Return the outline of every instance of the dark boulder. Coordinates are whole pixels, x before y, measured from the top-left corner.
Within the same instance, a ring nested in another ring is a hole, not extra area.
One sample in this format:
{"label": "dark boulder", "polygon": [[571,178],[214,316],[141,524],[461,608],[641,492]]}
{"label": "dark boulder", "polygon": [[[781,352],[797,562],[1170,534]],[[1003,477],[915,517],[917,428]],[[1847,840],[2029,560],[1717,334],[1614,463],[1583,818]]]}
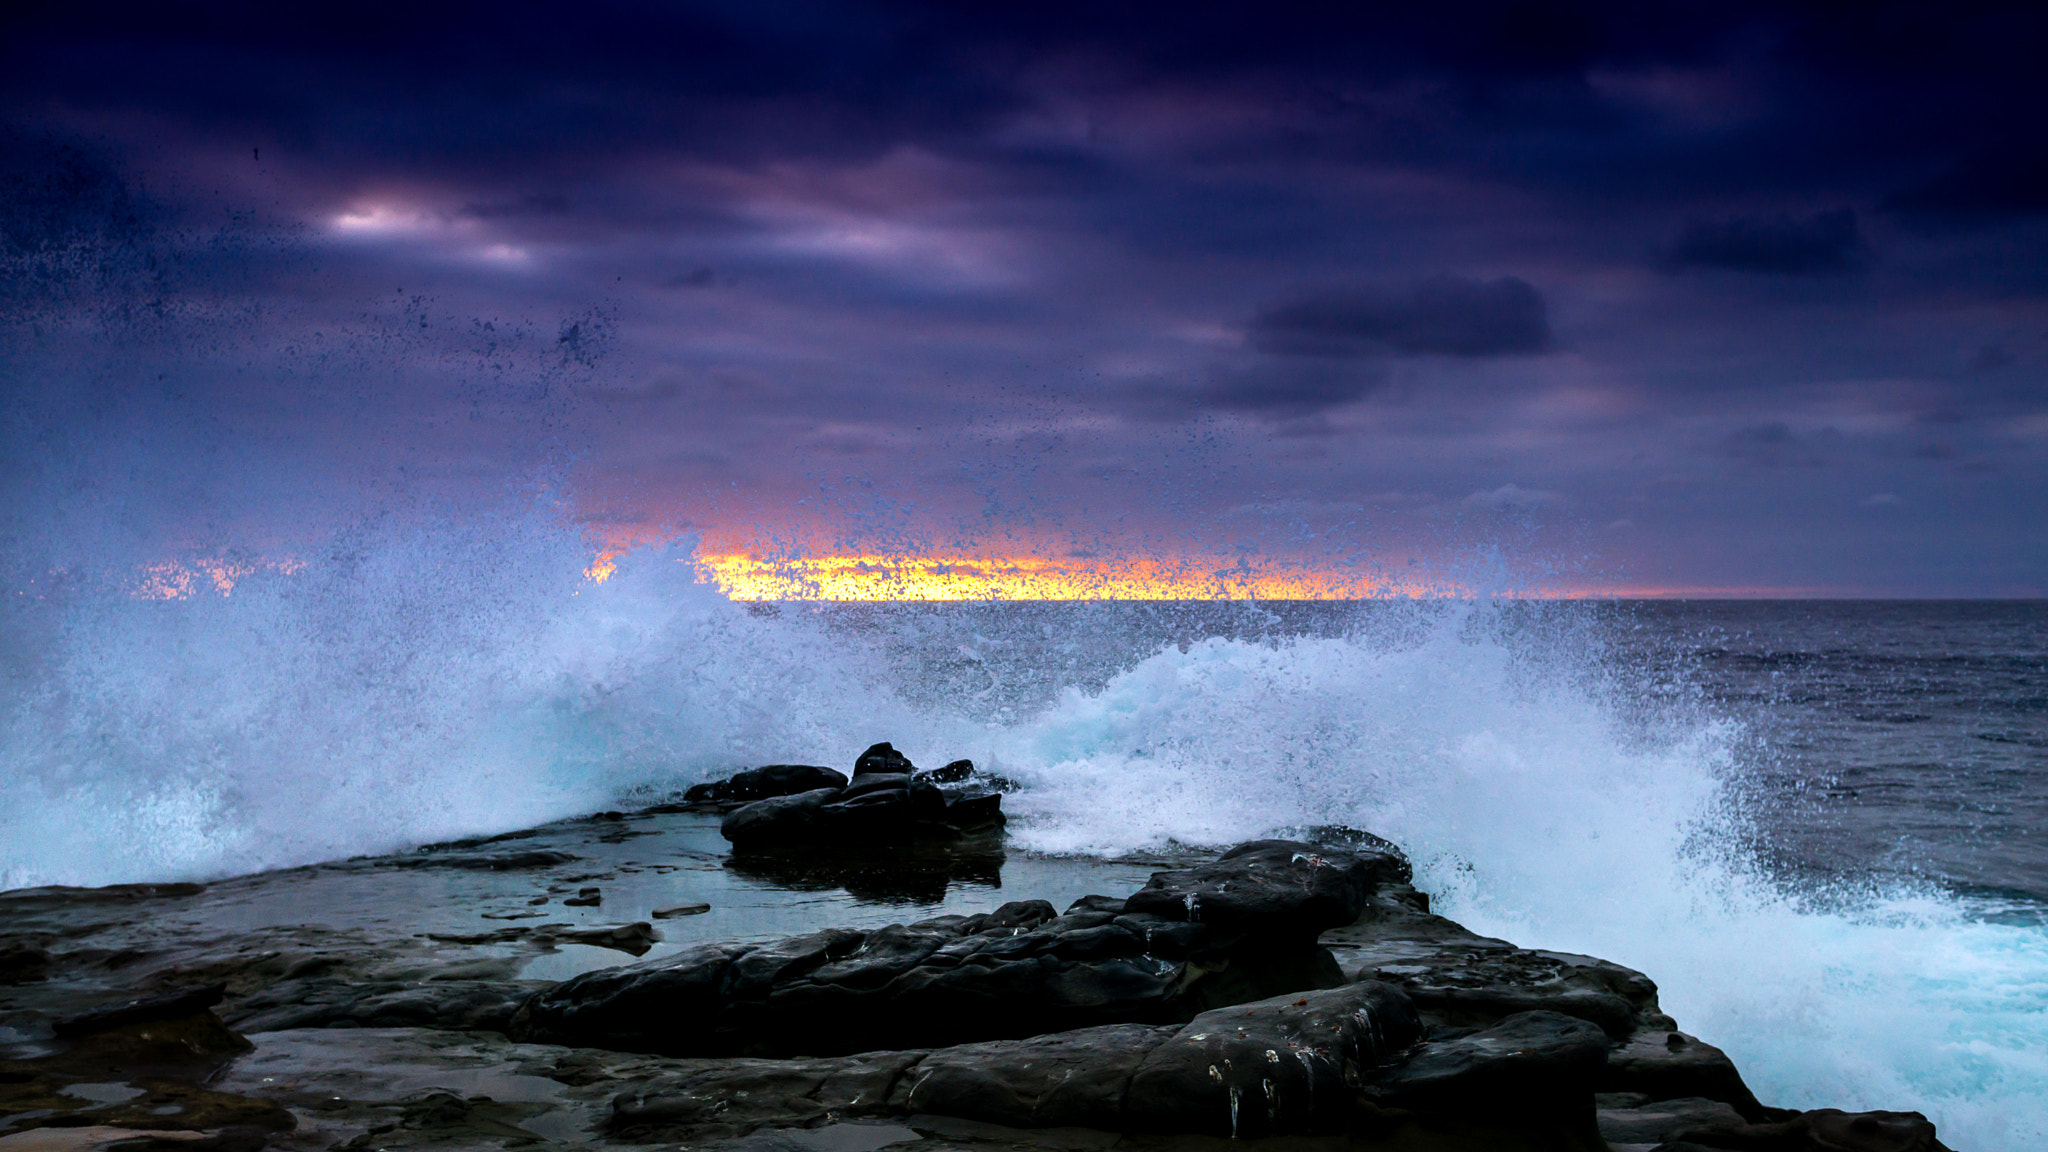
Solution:
{"label": "dark boulder", "polygon": [[1149,1053],[1131,1080],[1124,1112],[1125,1131],[1202,1134],[1234,1138],[1335,1134],[1346,1130],[1352,1109],[1351,1086],[1361,1079],[1382,1075],[1422,1039],[1422,1026],[1404,995],[1389,984],[1366,982],[1323,991],[1287,995],[1202,1013]]}
{"label": "dark boulder", "polygon": [[741,852],[885,847],[931,841],[952,841],[999,832],[1004,823],[998,794],[950,794],[906,773],[864,773],[844,788],[822,789],[754,802],[725,815],[720,832]]}
{"label": "dark boulder", "polygon": [[1836,1109],[1816,1109],[1777,1122],[1711,1126],[1678,1132],[1671,1140],[1657,1146],[1657,1152],[1818,1152],[1949,1152],[1937,1138],[1935,1126],[1918,1112],[1886,1112],[1847,1113]]}
{"label": "dark boulder", "polygon": [[879,792],[909,791],[912,777],[906,773],[871,772],[858,775],[851,783],[839,792],[838,801],[846,802],[861,796]]}
{"label": "dark boulder", "polygon": [[964,783],[974,772],[971,761],[956,761],[937,771],[918,773],[910,760],[884,741],[870,747],[857,758],[852,778],[831,769],[805,765],[771,765],[744,771],[726,780],[703,783],[688,789],[683,805],[664,805],[650,811],[685,810],[699,804],[726,813],[722,831],[740,852],[766,852],[889,848],[997,834],[1004,825],[999,793]]}
{"label": "dark boulder", "polygon": [[838,771],[821,766],[782,764],[764,766],[743,771],[727,779],[698,784],[685,791],[685,801],[693,803],[716,802],[746,802],[828,788],[844,788],[849,779]]}
{"label": "dark boulder", "polygon": [[916,774],[917,778],[936,784],[952,784],[964,782],[975,774],[975,764],[969,759],[960,759],[949,763],[939,768],[921,771]]}
{"label": "dark boulder", "polygon": [[894,749],[890,742],[881,742],[871,746],[857,757],[853,774],[856,778],[870,773],[907,774],[914,772],[916,768],[909,759]]}
{"label": "dark boulder", "polygon": [[1126,1024],[1095,1027],[1031,1038],[964,1045],[931,1053],[903,1078],[891,1102],[901,1113],[942,1115],[1022,1128],[1081,1127],[1115,1131],[1123,1127],[1125,1098],[1132,1079],[1151,1052],[1176,1034],[1176,1027]]}
{"label": "dark boulder", "polygon": [[1418,1048],[1406,1063],[1377,1077],[1360,1089],[1361,1099],[1377,1108],[1454,1115],[1507,1128],[1560,1127],[1581,1131],[1597,1141],[1593,1093],[1608,1052],[1608,1038],[1597,1025],[1555,1012],[1533,1011],[1515,1014],[1486,1029],[1445,1037]]}
{"label": "dark boulder", "polygon": [[1623,1094],[1604,1094],[1598,1101],[1597,1119],[1600,1133],[1611,1144],[1655,1144],[1685,1130],[1706,1127],[1739,1127],[1748,1122],[1729,1105],[1724,1102],[1695,1097],[1656,1102],[1636,1101],[1624,1107],[1609,1103]]}
{"label": "dark boulder", "polygon": [[1430,1023],[1454,1027],[1481,1027],[1523,1011],[1554,1011],[1596,1023],[1616,1042],[1625,1041],[1640,1028],[1669,1022],[1658,1009],[1655,984],[1641,973],[1597,958],[1521,948],[1482,938],[1419,947],[1385,939],[1352,945],[1363,934],[1355,930],[1332,934],[1324,940],[1335,948],[1349,976],[1390,980],[1403,986]]}
{"label": "dark boulder", "polygon": [[1352,1107],[1351,1083],[1396,1063],[1421,1038],[1420,1024],[1397,988],[1369,983],[1266,1000],[1205,1013],[1182,1026],[1113,1025],[1018,1040],[966,1045],[933,1052],[906,1073],[891,1103],[898,1112],[936,1114],[1024,1128],[1081,1127],[1113,1131],[1243,1138],[1337,1134],[1345,1131]]}
{"label": "dark boulder", "polygon": [[1640,1093],[1655,1101],[1689,1097],[1710,1099],[1728,1104],[1752,1123],[1783,1119],[1784,1112],[1762,1105],[1747,1086],[1732,1060],[1719,1048],[1678,1031],[1646,1028],[1635,1033],[1626,1043],[1613,1046],[1601,1076],[1599,1091]]}
{"label": "dark boulder", "polygon": [[610,1136],[638,1143],[732,1134],[767,1125],[786,1126],[816,1123],[828,1117],[865,1116],[884,1113],[891,1091],[924,1053],[871,1052],[853,1056],[823,1059],[728,1059],[669,1070],[614,1098],[606,1130]]}
{"label": "dark boulder", "polygon": [[1253,935],[1294,944],[1359,919],[1379,883],[1404,883],[1411,877],[1407,860],[1395,853],[1369,849],[1361,853],[1324,850],[1297,841],[1265,840],[1236,846],[1213,863],[1188,869],[1155,873],[1146,886],[1126,900],[1125,911],[1165,920],[1198,923],[1216,931]]}
{"label": "dark boulder", "polygon": [[1419,1024],[1397,988],[1368,982],[1326,991],[1280,997],[1202,1015],[1186,1025],[1115,1024],[923,1051],[880,1051],[842,1057],[781,1060],[674,1061],[654,1082],[615,1097],[610,1128],[614,1135],[683,1141],[765,1125],[815,1124],[829,1116],[939,1116],[1018,1129],[1057,1129],[1217,1136],[1342,1134],[1354,1109],[1353,1085],[1398,1064],[1421,1036]]}

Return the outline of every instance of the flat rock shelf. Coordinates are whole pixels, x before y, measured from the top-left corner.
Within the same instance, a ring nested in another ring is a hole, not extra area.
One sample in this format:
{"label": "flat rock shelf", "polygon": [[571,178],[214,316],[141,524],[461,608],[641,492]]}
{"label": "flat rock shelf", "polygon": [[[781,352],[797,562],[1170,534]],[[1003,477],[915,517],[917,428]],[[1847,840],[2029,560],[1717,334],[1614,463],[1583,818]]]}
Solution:
{"label": "flat rock shelf", "polygon": [[[215,882],[0,892],[0,1152],[220,1152],[504,1148],[561,1144],[793,1152],[1218,1148],[1240,1145],[1288,1149],[1932,1152],[1943,1147],[1918,1113],[1780,1110],[1756,1099],[1726,1055],[1663,1013],[1649,976],[1595,957],[1522,948],[1433,915],[1398,846],[1357,831],[1326,828],[1211,852],[1110,860],[1031,857],[1006,851],[997,833],[779,855],[730,848],[733,813],[819,783],[783,770],[727,790],[631,813],[612,812],[495,838]],[[908,762],[855,773],[909,794]],[[973,770],[949,764],[951,790]]]}

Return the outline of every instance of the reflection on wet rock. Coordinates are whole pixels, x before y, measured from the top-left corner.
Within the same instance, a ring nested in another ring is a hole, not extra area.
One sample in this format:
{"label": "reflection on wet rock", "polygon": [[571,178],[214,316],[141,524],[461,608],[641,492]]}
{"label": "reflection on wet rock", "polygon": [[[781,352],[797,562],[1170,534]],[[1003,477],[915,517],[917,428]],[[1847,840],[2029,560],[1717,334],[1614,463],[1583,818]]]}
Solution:
{"label": "reflection on wet rock", "polygon": [[859,901],[886,904],[927,904],[942,901],[951,885],[966,884],[994,889],[1001,888],[1001,871],[1007,857],[999,851],[958,852],[935,848],[887,853],[758,853],[732,856],[724,865],[733,874],[799,891],[843,890]]}

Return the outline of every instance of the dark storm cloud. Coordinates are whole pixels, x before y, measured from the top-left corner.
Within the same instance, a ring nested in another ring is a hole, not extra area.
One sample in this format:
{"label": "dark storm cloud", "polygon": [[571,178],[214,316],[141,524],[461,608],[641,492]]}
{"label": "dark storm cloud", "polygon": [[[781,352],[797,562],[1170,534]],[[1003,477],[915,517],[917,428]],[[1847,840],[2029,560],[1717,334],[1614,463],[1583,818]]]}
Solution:
{"label": "dark storm cloud", "polygon": [[1963,218],[2048,215],[2048,143],[2033,142],[2005,145],[1973,155],[1938,177],[1889,197],[1885,207],[1908,216],[1959,217]]}
{"label": "dark storm cloud", "polygon": [[[2048,8],[2016,4],[1626,4],[1604,0],[1484,0],[1436,5],[811,3],[290,5],[86,2],[13,5],[0,19],[0,125],[44,150],[5,145],[0,221],[15,268],[35,271],[46,332],[135,344],[136,327],[71,325],[62,308],[159,316],[183,366],[59,358],[57,372],[0,357],[10,388],[125,388],[157,376],[228,443],[274,435],[294,451],[482,474],[557,452],[614,521],[660,523],[710,490],[745,492],[762,519],[810,516],[825,487],[964,525],[1128,516],[1166,539],[1219,507],[1334,507],[1360,492],[1403,494],[1373,529],[1528,502],[1631,530],[1642,573],[1680,582],[1872,583],[1846,568],[1791,571],[1818,555],[1897,557],[1866,539],[1815,550],[1870,493],[1895,493],[1919,530],[1954,570],[2042,568],[2037,494],[2048,482],[2048,263],[2039,124],[2048,123]],[[1739,573],[1713,541],[1739,533],[1765,562]],[[1929,413],[1941,413],[1940,453],[1918,452]]]}
{"label": "dark storm cloud", "polygon": [[1763,217],[1738,217],[1689,225],[1669,255],[1669,264],[1675,268],[1700,267],[1770,274],[1797,275],[1835,274],[1863,270],[1869,253],[1858,229],[1854,210],[1841,208],[1798,219],[1788,214]]}
{"label": "dark storm cloud", "polygon": [[[1725,183],[1774,183],[1817,166],[1923,171],[1986,144],[1987,128],[2043,111],[2027,45],[2038,42],[2044,16],[2016,5],[1886,6],[1854,12],[1763,3],[1650,6],[1586,0],[1496,0],[1424,6],[1185,4],[980,6],[937,3],[580,4],[572,17],[541,3],[297,6],[228,1],[208,3],[45,3],[13,6],[0,58],[0,89],[32,103],[147,111],[261,144],[450,170],[522,170],[542,155],[599,159],[678,146],[729,155],[857,155],[910,138],[980,149],[988,131],[1041,104],[1048,82],[1166,95],[1205,88],[1274,107],[1286,122],[1255,145],[1265,155],[1356,155],[1359,145],[1442,164],[1531,170],[1532,148],[1573,141],[1571,164],[1541,163],[1542,178],[1586,187],[1680,175]],[[1691,119],[1716,134],[1682,149],[1666,145]]]}
{"label": "dark storm cloud", "polygon": [[1431,278],[1400,291],[1335,291],[1306,296],[1260,310],[1250,326],[1249,341],[1257,350],[1274,355],[1349,358],[1385,354],[1485,357],[1535,354],[1548,350],[1554,343],[1543,298],[1533,286],[1513,276],[1490,281],[1444,276]]}

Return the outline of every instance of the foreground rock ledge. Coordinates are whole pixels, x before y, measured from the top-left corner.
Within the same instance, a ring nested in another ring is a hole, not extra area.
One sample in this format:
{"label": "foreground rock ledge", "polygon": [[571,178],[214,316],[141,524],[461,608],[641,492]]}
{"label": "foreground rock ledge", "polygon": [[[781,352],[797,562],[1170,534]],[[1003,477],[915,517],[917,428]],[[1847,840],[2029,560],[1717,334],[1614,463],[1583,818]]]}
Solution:
{"label": "foreground rock ledge", "polygon": [[1016,901],[984,916],[942,918],[866,932],[828,930],[761,946],[711,945],[657,962],[587,974],[530,997],[506,1028],[512,1039],[685,1056],[783,1057],[688,1063],[614,1098],[608,1132],[633,1141],[737,1139],[756,1131],[861,1119],[945,1117],[1013,1130],[1089,1130],[1132,1138],[1323,1139],[1358,1148],[1602,1148],[1616,1142],[1665,1149],[1940,1149],[1931,1124],[1915,1114],[1790,1113],[1761,1105],[1724,1053],[1675,1029],[1646,975],[1593,957],[1520,949],[1430,914],[1397,848],[1355,833],[1344,848],[1290,841],[1249,842],[1200,867],[1160,873],[1129,897],[1087,896],[1060,914],[1042,901]]}
{"label": "foreground rock ledge", "polygon": [[[527,1146],[542,1140],[782,1152],[978,1149],[1196,1148],[1221,1139],[1292,1149],[1571,1149],[1938,1152],[1933,1126],[1916,1113],[1785,1112],[1759,1103],[1723,1052],[1677,1029],[1646,975],[1593,957],[1518,948],[1431,914],[1398,848],[1366,835],[1329,829],[1317,842],[1253,841],[1201,866],[1158,873],[1134,894],[1088,896],[1062,911],[1040,900],[869,931],[829,929],[763,945],[715,944],[546,986],[491,976],[488,963],[396,986],[294,962],[266,979],[223,963],[224,984],[90,1007],[54,1022],[48,1052],[0,1065],[0,1152],[19,1147],[165,1152]],[[136,1098],[90,1108],[76,1086],[122,1078],[138,1086]],[[17,981],[38,981],[46,964],[19,963]]]}

